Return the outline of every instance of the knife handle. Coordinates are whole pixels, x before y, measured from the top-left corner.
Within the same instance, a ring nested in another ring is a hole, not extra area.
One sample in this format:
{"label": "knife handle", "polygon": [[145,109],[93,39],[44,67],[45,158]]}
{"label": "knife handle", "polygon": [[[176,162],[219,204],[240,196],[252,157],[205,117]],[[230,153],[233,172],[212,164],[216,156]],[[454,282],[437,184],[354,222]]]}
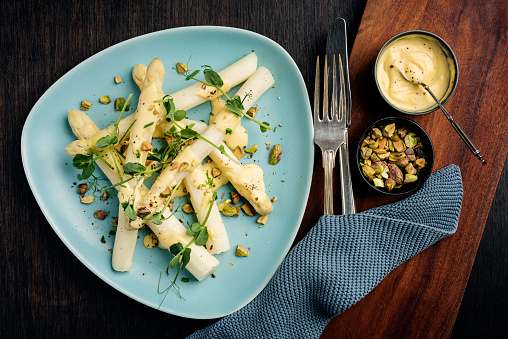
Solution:
{"label": "knife handle", "polygon": [[349,165],[348,133],[346,132],[345,142],[339,147],[339,157],[340,177],[341,187],[342,209],[342,214],[352,214],[356,213],[352,186],[350,166]]}
{"label": "knife handle", "polygon": [[323,153],[323,163],[325,175],[325,184],[324,191],[325,189],[324,208],[324,215],[333,215],[333,172],[335,157],[334,150],[325,150]]}

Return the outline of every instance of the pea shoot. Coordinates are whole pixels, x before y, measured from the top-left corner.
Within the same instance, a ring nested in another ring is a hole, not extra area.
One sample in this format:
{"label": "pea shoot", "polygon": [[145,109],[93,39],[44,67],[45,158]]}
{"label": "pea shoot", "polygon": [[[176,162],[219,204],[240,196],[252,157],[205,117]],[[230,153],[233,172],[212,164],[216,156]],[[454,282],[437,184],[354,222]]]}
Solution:
{"label": "pea shoot", "polygon": [[193,237],[185,246],[178,242],[170,246],[170,251],[174,256],[174,257],[167,266],[166,273],[169,277],[169,268],[174,269],[178,267],[177,272],[173,280],[167,288],[161,291],[160,288],[162,273],[160,274],[158,286],[157,290],[159,294],[165,294],[159,306],[159,310],[165,299],[170,289],[173,288],[179,297],[183,299],[182,295],[180,294],[180,290],[177,284],[177,280],[180,272],[183,271],[190,260],[191,249],[190,247],[193,243],[197,246],[204,246],[208,240],[208,228],[205,226],[211,212],[213,204],[217,198],[217,192],[214,192],[210,202],[206,216],[202,223],[195,222],[188,227],[186,231],[186,235]]}
{"label": "pea shoot", "polygon": [[227,98],[226,107],[228,110],[236,114],[241,117],[243,116],[256,123],[260,126],[261,132],[266,132],[267,130],[271,130],[275,131],[275,128],[270,127],[269,123],[265,122],[261,122],[250,116],[245,113],[245,109],[243,105],[246,95],[242,100],[238,95],[234,95],[232,99],[222,88],[224,84],[222,79],[218,73],[213,70],[211,66],[206,65],[202,65],[205,81],[200,80],[194,77],[201,71],[196,70],[191,73],[190,70],[180,73],[181,75],[185,76],[186,80],[194,80],[208,86],[211,86],[216,88]]}

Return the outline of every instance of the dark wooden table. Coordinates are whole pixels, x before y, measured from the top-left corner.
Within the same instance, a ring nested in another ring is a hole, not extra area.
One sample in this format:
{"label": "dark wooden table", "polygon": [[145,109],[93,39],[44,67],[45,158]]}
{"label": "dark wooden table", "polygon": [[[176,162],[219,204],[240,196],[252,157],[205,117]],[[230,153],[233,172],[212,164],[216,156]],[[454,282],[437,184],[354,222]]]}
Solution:
{"label": "dark wooden table", "polygon": [[[470,98],[471,106],[477,100],[486,104],[477,106],[484,115],[506,107],[506,91],[501,84],[497,97],[488,85],[497,79],[486,63],[504,66],[496,71],[506,79],[506,34],[507,6],[501,1],[467,1],[455,8],[447,6],[437,13],[438,1],[403,1],[394,8],[387,8],[393,1],[358,0],[336,1],[254,1],[230,2],[211,0],[207,1],[155,1],[146,5],[138,1],[57,1],[22,1],[0,4],[0,65],[4,72],[0,84],[0,144],[3,154],[0,163],[0,203],[3,213],[0,231],[0,268],[1,306],[0,331],[3,337],[124,337],[159,336],[180,338],[204,327],[213,321],[185,319],[159,312],[130,299],[103,282],[80,263],[53,232],[36,203],[23,173],[20,155],[21,130],[31,107],[56,80],[82,61],[105,48],[130,38],[162,29],[192,25],[221,25],[248,29],[273,39],[288,51],[300,69],[311,93],[313,84],[314,60],[318,54],[324,54],[328,25],[338,16],[344,17],[348,23],[350,48],[358,60],[372,52],[363,49],[369,33],[374,43],[379,43],[390,30],[421,28],[433,31],[432,24],[448,22],[445,27],[459,27],[466,31],[448,30],[444,40],[473,39],[475,29],[493,56],[476,60],[461,60],[459,56],[469,54],[460,44],[452,44],[461,65],[468,64],[463,73],[468,80],[459,83],[462,93],[479,93],[476,86],[482,85],[490,96]],[[403,265],[391,274],[367,297],[333,320],[323,334],[323,338],[378,336],[450,336],[456,319],[455,336],[506,334],[506,322],[508,237],[506,205],[508,172],[506,166],[499,187],[498,183],[507,148],[493,143],[488,146],[500,149],[502,154],[487,152],[496,163],[488,173],[470,169],[480,165],[473,161],[458,161],[464,174],[473,173],[491,184],[479,188],[487,210],[479,211],[475,229],[460,230],[461,225],[470,225],[462,218],[458,234],[444,248],[433,250]],[[508,133],[497,130],[507,124],[477,124],[470,119],[463,121],[465,129],[477,138],[487,134],[503,135],[499,141],[506,145]],[[323,203],[314,198],[306,212],[297,240],[302,238],[319,218]],[[320,154],[316,152],[312,196],[322,197],[323,176]],[[361,65],[352,60],[352,89],[358,90],[365,80]],[[463,304],[458,311],[497,186],[497,192]],[[447,253],[455,255],[458,275],[447,285]],[[372,205],[368,193],[360,192],[356,198],[360,210]],[[363,97],[356,92],[352,95],[358,111],[377,109],[362,103]],[[408,11],[416,11],[419,24],[407,20]],[[353,132],[353,137],[374,115],[373,111]],[[431,127],[442,126],[434,119],[422,120]],[[465,149],[454,135],[449,137],[456,143],[454,149]],[[475,192],[467,189],[465,200],[474,199]],[[423,13],[429,10],[442,15],[430,18]],[[439,165],[447,165],[443,154],[437,157]],[[429,286],[447,291],[422,291]],[[382,15],[387,20],[381,23],[372,19]],[[401,16],[392,15],[394,10],[403,11]],[[466,158],[471,156],[464,150],[461,156]]]}

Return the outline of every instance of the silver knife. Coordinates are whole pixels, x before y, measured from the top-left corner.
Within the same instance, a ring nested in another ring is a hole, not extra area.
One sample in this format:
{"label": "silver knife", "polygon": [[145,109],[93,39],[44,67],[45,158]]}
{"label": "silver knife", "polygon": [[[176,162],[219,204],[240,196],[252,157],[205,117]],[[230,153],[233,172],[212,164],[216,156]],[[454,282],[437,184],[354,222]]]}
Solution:
{"label": "silver knife", "polygon": [[[331,100],[332,104],[338,105],[339,116],[345,114],[345,124],[338,129],[337,133],[344,136],[344,141],[339,148],[339,161],[342,205],[342,214],[352,214],[356,213],[351,180],[351,173],[349,163],[348,131],[351,121],[351,100],[349,78],[347,48],[347,44],[346,23],[344,19],[340,18],[334,21],[330,26],[328,34],[326,49],[327,59],[336,64],[339,81],[339,93],[335,93]],[[329,83],[332,83],[332,79],[329,79]],[[329,73],[331,78],[331,71]]]}

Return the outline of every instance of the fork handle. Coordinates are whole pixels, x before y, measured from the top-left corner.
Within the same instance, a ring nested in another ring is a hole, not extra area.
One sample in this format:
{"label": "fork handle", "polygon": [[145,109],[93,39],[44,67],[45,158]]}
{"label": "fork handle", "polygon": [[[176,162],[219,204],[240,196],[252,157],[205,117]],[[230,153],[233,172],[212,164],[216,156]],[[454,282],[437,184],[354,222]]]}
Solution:
{"label": "fork handle", "polygon": [[341,187],[342,209],[342,214],[352,214],[356,213],[352,185],[351,177],[351,173],[349,163],[348,136],[346,131],[345,141],[339,148],[339,161],[340,175]]}
{"label": "fork handle", "polygon": [[323,153],[323,164],[325,176],[324,179],[325,183],[324,184],[325,191],[324,202],[324,215],[333,215],[333,172],[335,157],[335,151],[331,150],[325,150]]}

